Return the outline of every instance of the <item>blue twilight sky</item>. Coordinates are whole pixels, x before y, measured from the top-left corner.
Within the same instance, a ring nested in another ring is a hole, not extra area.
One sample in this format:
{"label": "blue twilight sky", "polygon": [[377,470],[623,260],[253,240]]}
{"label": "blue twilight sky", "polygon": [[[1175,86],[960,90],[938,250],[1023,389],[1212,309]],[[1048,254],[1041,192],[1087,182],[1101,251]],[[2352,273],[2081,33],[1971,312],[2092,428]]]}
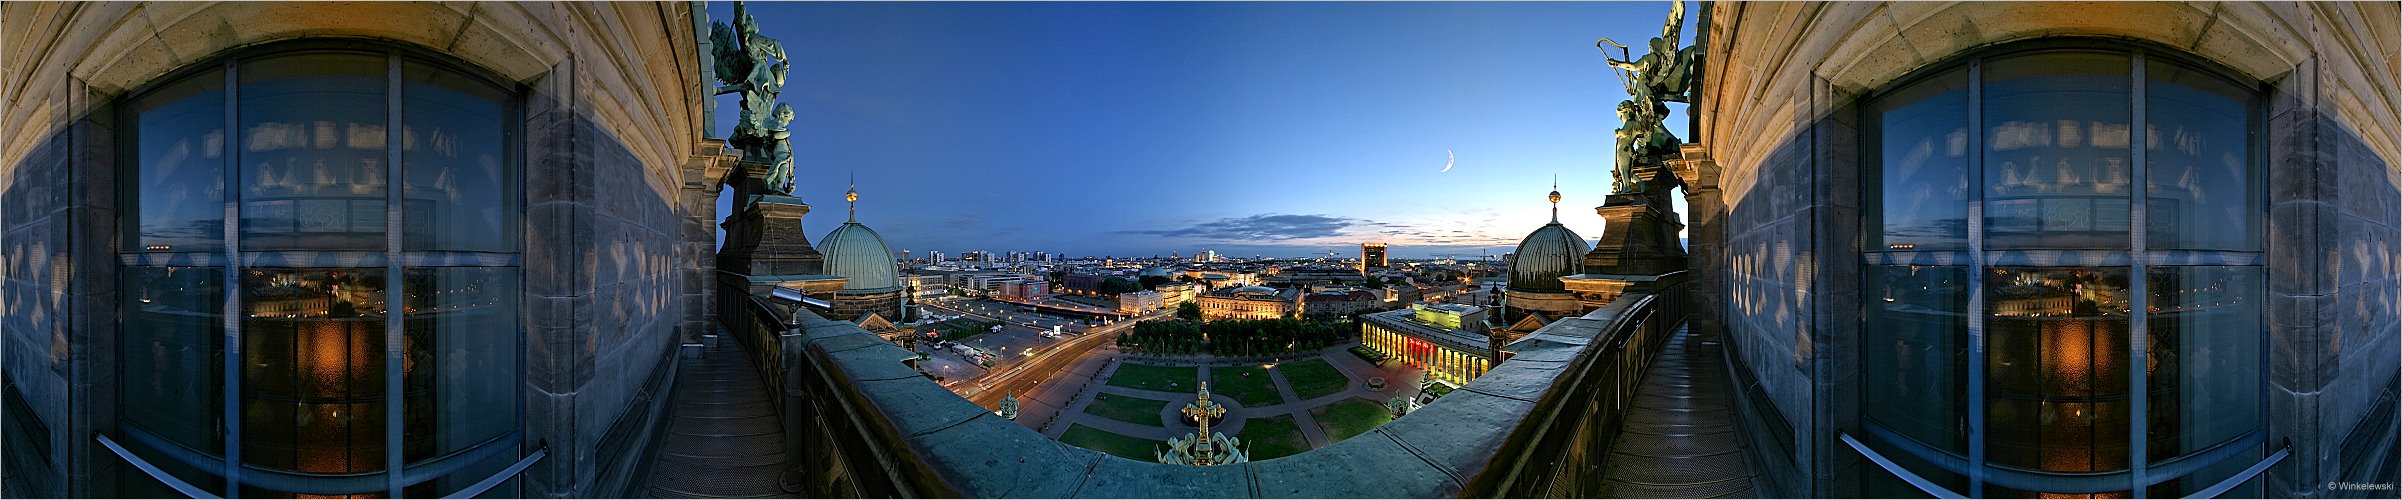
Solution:
{"label": "blue twilight sky", "polygon": [[[895,251],[1050,251],[1075,256],[1190,255],[1209,248],[1231,256],[1357,255],[1359,242],[1387,241],[1395,257],[1506,252],[1550,217],[1545,195],[1558,177],[1561,221],[1589,240],[1600,237],[1602,221],[1595,213],[1609,182],[1615,104],[1627,95],[1593,43],[1602,36],[1637,47],[1661,30],[1668,3],[1461,2],[1195,3],[761,3],[748,4],[766,35],[781,40],[793,64],[781,100],[795,106],[794,152],[800,196],[815,208],[804,222],[812,242],[843,222],[846,179],[857,176],[860,221],[878,230]],[[715,135],[731,131],[739,99],[720,95]],[[711,20],[731,22],[733,2],[710,2]],[[1685,42],[1691,43],[1699,7],[1688,5]],[[1685,133],[1681,104],[1669,128]]]}

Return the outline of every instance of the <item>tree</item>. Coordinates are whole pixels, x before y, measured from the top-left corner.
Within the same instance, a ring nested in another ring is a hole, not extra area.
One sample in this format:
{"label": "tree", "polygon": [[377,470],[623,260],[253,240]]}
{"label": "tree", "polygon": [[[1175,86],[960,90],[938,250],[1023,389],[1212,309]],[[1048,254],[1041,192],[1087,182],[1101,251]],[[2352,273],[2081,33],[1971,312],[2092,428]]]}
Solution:
{"label": "tree", "polygon": [[1176,318],[1181,319],[1196,321],[1202,320],[1202,313],[1200,308],[1196,302],[1192,301],[1186,301],[1178,305],[1175,315]]}
{"label": "tree", "polygon": [[1137,282],[1131,281],[1118,277],[1112,277],[1105,280],[1100,287],[1099,292],[1105,295],[1114,295],[1139,291],[1143,289]]}
{"label": "tree", "polygon": [[1364,285],[1369,288],[1380,288],[1384,286],[1385,282],[1377,276],[1371,275],[1367,275]]}
{"label": "tree", "polygon": [[1152,289],[1170,282],[1170,278],[1163,276],[1143,276],[1139,278],[1139,284],[1142,289]]}

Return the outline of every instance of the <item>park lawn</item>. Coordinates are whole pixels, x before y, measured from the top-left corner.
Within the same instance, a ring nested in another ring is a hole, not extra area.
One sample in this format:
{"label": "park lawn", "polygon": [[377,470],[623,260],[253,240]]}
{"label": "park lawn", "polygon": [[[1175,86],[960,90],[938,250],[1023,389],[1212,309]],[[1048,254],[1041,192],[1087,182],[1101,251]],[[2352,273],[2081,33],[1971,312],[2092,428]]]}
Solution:
{"label": "park lawn", "polygon": [[1359,398],[1348,398],[1311,411],[1332,442],[1337,442],[1366,432],[1391,420],[1391,413],[1383,404]]}
{"label": "park lawn", "polygon": [[1215,394],[1232,398],[1248,408],[1282,403],[1283,399],[1278,393],[1267,369],[1256,366],[1221,367],[1212,368],[1211,390]]}
{"label": "park lawn", "polygon": [[1281,370],[1297,396],[1303,399],[1310,399],[1341,392],[1347,387],[1350,381],[1344,374],[1322,359],[1311,359],[1281,364],[1276,368]]}
{"label": "park lawn", "polygon": [[1289,414],[1263,418],[1254,418],[1246,421],[1241,432],[1237,435],[1251,460],[1257,461],[1293,455],[1310,449],[1304,436],[1300,433],[1293,417]]}
{"label": "park lawn", "polygon": [[1128,363],[1121,363],[1105,384],[1114,386],[1145,390],[1186,393],[1194,392],[1197,378],[1197,369],[1192,367],[1175,367]]}
{"label": "park lawn", "polygon": [[1078,424],[1073,424],[1060,438],[1060,442],[1143,462],[1157,462],[1156,452],[1165,449],[1165,443],[1117,434]]}
{"label": "park lawn", "polygon": [[1086,413],[1124,422],[1153,426],[1164,426],[1159,412],[1169,403],[1164,401],[1105,393],[1098,393],[1092,402],[1082,410]]}
{"label": "park lawn", "polygon": [[1089,297],[1073,295],[1055,295],[1053,298],[1068,302],[1091,306],[1112,309],[1116,309],[1120,304],[1114,300],[1102,299],[1094,297]]}

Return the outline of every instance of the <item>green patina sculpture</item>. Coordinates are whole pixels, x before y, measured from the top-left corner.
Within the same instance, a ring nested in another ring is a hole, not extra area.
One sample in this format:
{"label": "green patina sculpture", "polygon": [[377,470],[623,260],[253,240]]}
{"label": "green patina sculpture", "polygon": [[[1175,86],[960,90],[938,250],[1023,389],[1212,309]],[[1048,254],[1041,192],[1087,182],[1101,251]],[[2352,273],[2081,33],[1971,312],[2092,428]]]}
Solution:
{"label": "green patina sculpture", "polygon": [[1228,437],[1222,433],[1211,433],[1209,426],[1213,419],[1223,417],[1227,411],[1225,407],[1210,400],[1207,381],[1201,381],[1196,402],[1187,404],[1180,412],[1194,420],[1198,428],[1197,433],[1189,433],[1180,438],[1172,438],[1168,440],[1169,450],[1156,452],[1156,460],[1163,464],[1207,466],[1240,464],[1249,461],[1248,453],[1242,450],[1239,438]]}
{"label": "green patina sculpture", "polygon": [[772,167],[765,177],[768,191],[789,196],[794,184],[789,129],[794,113],[791,105],[775,102],[786,80],[788,61],[779,41],[759,34],[755,18],[749,15],[741,2],[736,2],[734,27],[722,22],[713,23],[711,34],[716,79],[722,84],[716,94],[741,93],[741,104],[737,124],[727,142],[732,147],[742,151],[746,159],[769,162]]}
{"label": "green patina sculpture", "polygon": [[1679,141],[1663,124],[1668,112],[1665,102],[1690,102],[1689,94],[1693,83],[1692,69],[1696,56],[1694,47],[1678,47],[1684,12],[1682,1],[1672,2],[1671,12],[1660,36],[1649,39],[1649,53],[1639,59],[1631,58],[1624,46],[1604,37],[1595,44],[1606,52],[1609,45],[1621,49],[1621,58],[1609,58],[1608,63],[1616,70],[1631,97],[1618,106],[1617,113],[1623,125],[1613,134],[1617,145],[1613,191],[1620,194],[1641,192],[1648,188],[1634,173],[1636,165],[1659,162],[1676,152]]}

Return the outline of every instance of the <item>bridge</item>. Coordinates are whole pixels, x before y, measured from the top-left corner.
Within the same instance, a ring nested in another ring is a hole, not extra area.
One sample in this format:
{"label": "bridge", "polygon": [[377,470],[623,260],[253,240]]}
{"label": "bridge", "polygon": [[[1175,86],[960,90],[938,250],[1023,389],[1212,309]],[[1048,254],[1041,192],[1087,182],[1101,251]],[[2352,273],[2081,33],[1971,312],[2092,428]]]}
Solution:
{"label": "bridge", "polygon": [[[736,423],[678,417],[677,439],[731,439],[781,445],[780,489],[753,488],[721,496],[889,497],[1536,497],[1740,497],[1755,494],[1749,457],[1727,412],[1726,365],[1719,359],[1717,341],[1685,328],[1688,283],[1680,272],[1662,276],[1649,291],[1633,291],[1582,317],[1562,319],[1507,346],[1513,357],[1459,391],[1365,434],[1298,455],[1224,467],[1186,467],[1128,460],[1058,442],[1001,417],[952,393],[902,363],[912,354],[850,323],[828,320],[807,311],[756,298],[720,311],[732,343],[706,352],[720,360],[744,360],[754,385],[685,377],[697,385],[751,387],[770,400],[777,429],[769,436],[682,426]],[[672,478],[663,465],[648,484],[652,492],[690,496],[706,492],[676,482],[724,480],[705,471],[684,470]],[[725,473],[746,472],[744,484],[766,484],[754,461],[733,461]],[[720,400],[748,399],[687,386],[679,391]]]}

